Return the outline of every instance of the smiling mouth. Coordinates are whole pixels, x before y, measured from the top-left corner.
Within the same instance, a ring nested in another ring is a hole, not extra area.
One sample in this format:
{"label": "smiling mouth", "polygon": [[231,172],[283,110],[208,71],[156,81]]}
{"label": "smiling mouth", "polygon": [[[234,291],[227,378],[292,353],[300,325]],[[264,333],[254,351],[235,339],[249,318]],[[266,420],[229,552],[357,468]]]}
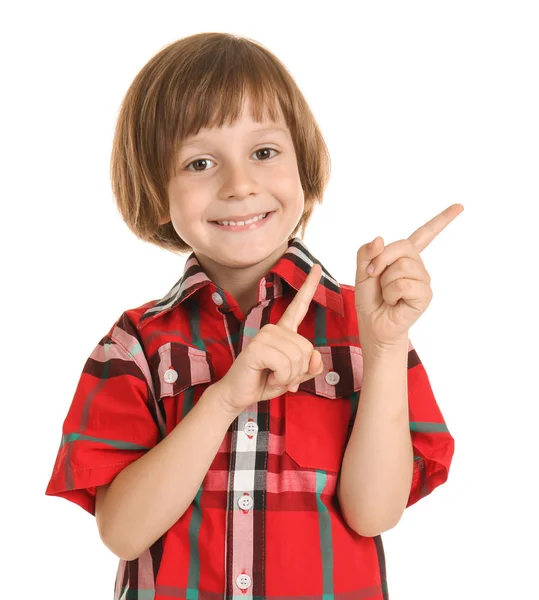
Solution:
{"label": "smiling mouth", "polygon": [[232,221],[211,221],[209,222],[221,228],[232,229],[238,229],[238,230],[252,227],[264,222],[276,211],[269,211],[271,212],[261,213],[254,218],[246,221],[240,221],[236,222]]}

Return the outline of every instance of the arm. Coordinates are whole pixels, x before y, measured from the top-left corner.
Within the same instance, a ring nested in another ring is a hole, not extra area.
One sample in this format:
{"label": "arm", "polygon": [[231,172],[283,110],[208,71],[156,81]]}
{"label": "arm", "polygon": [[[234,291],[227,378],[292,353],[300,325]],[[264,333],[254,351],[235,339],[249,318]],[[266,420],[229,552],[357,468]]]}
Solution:
{"label": "arm", "polygon": [[191,504],[220,447],[228,428],[237,416],[224,407],[215,383],[207,389],[184,419],[157,445],[118,474],[108,488],[99,493],[99,506],[96,498],[96,518],[101,539],[112,552],[124,560],[134,560],[174,525]]}
{"label": "arm", "polygon": [[364,371],[363,384],[354,425],[344,456],[337,491],[344,518],[348,525],[359,534],[372,537],[395,526],[402,516],[410,493],[413,471],[413,451],[409,426],[407,375],[408,338],[386,352],[370,351],[367,343],[363,348]]}

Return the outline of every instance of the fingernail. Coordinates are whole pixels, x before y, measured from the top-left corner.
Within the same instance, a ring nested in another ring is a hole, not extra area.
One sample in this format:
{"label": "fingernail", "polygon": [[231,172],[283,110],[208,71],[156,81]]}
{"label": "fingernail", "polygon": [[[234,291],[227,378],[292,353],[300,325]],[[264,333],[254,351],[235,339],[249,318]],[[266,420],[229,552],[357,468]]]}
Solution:
{"label": "fingernail", "polygon": [[291,393],[292,392],[297,392],[298,388],[299,388],[299,384],[294,385],[292,388],[290,388]]}
{"label": "fingernail", "polygon": [[367,268],[367,272],[372,275],[373,274],[375,269],[373,264],[371,262]]}

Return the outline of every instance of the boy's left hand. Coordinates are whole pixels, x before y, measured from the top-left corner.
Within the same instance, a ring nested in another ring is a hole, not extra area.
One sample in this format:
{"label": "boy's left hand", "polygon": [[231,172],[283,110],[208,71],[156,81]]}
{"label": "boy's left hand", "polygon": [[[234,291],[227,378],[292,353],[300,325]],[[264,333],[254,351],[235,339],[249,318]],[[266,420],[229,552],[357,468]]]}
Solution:
{"label": "boy's left hand", "polygon": [[[358,250],[355,289],[355,302],[361,343],[382,351],[397,345],[408,337],[408,331],[426,309],[432,298],[431,279],[419,254],[465,208],[460,204],[453,204],[412,233],[409,238],[397,241],[385,246],[376,237],[371,248],[367,243]],[[371,260],[375,269],[372,274],[366,272]]]}

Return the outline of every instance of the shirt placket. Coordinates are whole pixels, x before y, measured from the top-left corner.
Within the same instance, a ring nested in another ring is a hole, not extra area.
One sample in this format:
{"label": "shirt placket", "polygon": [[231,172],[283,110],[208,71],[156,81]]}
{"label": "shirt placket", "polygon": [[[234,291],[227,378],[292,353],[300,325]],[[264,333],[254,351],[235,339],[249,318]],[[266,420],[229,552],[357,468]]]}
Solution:
{"label": "shirt placket", "polygon": [[[236,426],[232,432],[230,466],[228,480],[228,500],[225,539],[225,599],[237,596],[248,599],[253,597],[254,579],[255,484],[262,479],[256,476],[256,453],[268,451],[264,444],[259,444],[258,403],[254,403],[243,411],[236,419]],[[227,317],[223,310],[225,301],[219,293],[214,293],[211,297],[223,315],[225,328],[234,360],[261,328],[264,309],[271,300],[267,299],[251,309],[246,317],[240,332],[236,354],[232,340],[232,334]],[[264,518],[259,508],[256,518]]]}

